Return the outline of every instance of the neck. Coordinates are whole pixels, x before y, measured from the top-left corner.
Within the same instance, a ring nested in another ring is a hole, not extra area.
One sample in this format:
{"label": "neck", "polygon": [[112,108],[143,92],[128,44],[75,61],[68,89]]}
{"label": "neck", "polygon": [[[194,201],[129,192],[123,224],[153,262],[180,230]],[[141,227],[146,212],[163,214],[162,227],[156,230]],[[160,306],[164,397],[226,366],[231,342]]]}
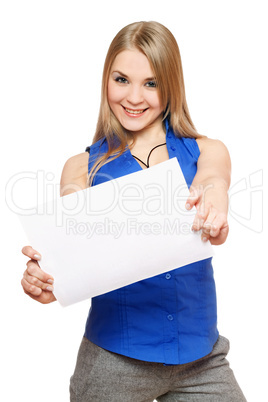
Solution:
{"label": "neck", "polygon": [[126,132],[128,145],[131,146],[135,144],[152,144],[153,147],[153,145],[165,142],[166,138],[165,127],[162,121],[161,120],[161,124],[156,126],[147,126],[145,130],[134,132]]}

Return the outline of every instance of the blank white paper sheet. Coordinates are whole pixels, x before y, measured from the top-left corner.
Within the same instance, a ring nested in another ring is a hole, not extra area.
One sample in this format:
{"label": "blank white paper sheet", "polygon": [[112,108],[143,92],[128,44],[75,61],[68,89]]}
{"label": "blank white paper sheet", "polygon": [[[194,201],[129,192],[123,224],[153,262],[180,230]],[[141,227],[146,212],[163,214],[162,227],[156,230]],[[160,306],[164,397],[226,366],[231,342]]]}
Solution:
{"label": "blank white paper sheet", "polygon": [[187,211],[184,206],[189,192],[177,159],[173,158],[150,168],[133,173],[54,200],[37,206],[35,214],[19,216],[30,243],[42,256],[39,266],[54,277],[54,294],[61,305],[66,306],[116,289],[212,256],[213,252],[211,244],[202,242],[200,233],[191,232],[195,211]]}

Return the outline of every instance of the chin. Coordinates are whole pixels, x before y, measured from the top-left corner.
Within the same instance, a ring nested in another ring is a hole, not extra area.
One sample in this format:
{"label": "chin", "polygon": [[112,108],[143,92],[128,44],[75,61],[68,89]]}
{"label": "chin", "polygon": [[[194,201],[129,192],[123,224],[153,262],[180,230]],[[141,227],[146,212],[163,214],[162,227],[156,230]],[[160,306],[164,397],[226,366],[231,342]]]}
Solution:
{"label": "chin", "polygon": [[147,126],[147,124],[141,124],[137,122],[128,122],[122,121],[121,124],[125,130],[130,131],[137,132],[142,130],[146,128]]}

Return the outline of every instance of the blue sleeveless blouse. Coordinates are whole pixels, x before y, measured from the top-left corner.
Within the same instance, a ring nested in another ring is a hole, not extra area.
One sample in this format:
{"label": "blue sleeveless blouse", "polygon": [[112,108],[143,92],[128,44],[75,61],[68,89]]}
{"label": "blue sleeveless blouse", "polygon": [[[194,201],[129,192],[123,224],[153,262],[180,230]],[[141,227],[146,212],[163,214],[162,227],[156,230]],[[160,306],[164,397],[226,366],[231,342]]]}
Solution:
{"label": "blue sleeveless blouse", "polygon": [[[162,363],[168,365],[189,363],[210,353],[218,337],[217,322],[216,294],[211,257],[130,285],[93,298],[86,325],[85,336],[93,343],[107,350],[133,358],[145,361]],[[169,158],[177,157],[187,184],[189,188],[197,171],[197,161],[200,153],[196,140],[176,136],[166,120],[166,140]],[[103,166],[95,177],[93,183],[95,185],[135,172],[142,169],[138,162],[127,149],[121,156]],[[107,151],[108,145],[104,138],[90,146],[89,172],[99,154]]]}

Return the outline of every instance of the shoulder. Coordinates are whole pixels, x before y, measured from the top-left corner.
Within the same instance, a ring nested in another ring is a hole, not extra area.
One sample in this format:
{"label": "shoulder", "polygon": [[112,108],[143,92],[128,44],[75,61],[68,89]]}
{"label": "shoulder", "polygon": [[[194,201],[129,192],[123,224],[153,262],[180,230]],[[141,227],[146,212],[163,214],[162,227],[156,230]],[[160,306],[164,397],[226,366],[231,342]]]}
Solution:
{"label": "shoulder", "polygon": [[221,141],[217,139],[211,139],[205,136],[197,139],[196,140],[196,141],[200,150],[200,152],[201,154],[207,152],[213,152],[216,154],[222,154],[229,155],[228,150],[224,143]]}
{"label": "shoulder", "polygon": [[60,188],[61,196],[65,195],[87,188],[88,168],[88,160],[89,156],[88,152],[84,152],[77,155],[70,157],[66,162],[63,168],[61,179]]}
{"label": "shoulder", "polygon": [[100,152],[107,152],[108,148],[108,146],[107,141],[105,137],[102,138],[95,142],[90,146],[90,156],[92,157]]}
{"label": "shoulder", "polygon": [[221,177],[225,177],[229,184],[230,183],[231,171],[231,161],[229,153],[227,148],[223,142],[219,140],[211,139],[204,137],[197,140],[200,151],[200,156],[198,160],[198,169],[200,169],[204,172],[208,172],[209,175],[213,171],[215,175],[217,172]]}

